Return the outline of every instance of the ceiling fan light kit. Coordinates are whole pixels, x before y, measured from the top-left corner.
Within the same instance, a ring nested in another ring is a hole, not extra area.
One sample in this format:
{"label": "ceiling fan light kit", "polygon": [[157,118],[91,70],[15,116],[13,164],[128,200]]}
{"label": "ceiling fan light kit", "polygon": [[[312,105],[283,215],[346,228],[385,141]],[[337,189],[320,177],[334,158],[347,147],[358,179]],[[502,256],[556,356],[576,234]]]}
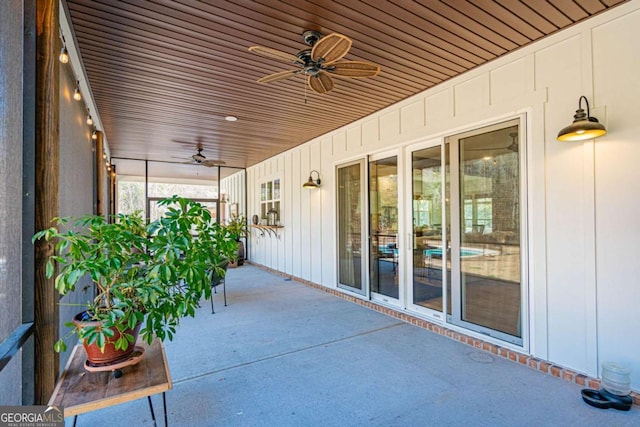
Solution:
{"label": "ceiling fan light kit", "polygon": [[302,36],[304,42],[311,47],[300,51],[294,55],[271,48],[259,46],[251,46],[248,51],[267,57],[291,62],[297,69],[287,70],[265,76],[256,81],[263,84],[285,79],[298,74],[306,74],[308,86],[316,93],[323,94],[331,91],[334,87],[332,76],[343,78],[365,78],[378,76],[381,67],[375,64],[361,61],[340,61],[348,53],[352,45],[352,40],[341,34],[333,33],[323,37],[321,33],[311,30],[306,30]]}

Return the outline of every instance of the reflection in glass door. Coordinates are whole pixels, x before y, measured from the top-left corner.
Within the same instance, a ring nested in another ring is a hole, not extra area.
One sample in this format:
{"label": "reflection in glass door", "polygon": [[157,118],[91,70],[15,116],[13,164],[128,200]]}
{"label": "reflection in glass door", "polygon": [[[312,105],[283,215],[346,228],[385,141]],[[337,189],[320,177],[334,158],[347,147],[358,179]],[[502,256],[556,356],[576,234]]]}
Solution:
{"label": "reflection in glass door", "polygon": [[366,229],[364,227],[365,222],[362,217],[364,204],[364,186],[362,182],[364,173],[364,160],[354,164],[338,167],[337,171],[338,203],[337,209],[338,231],[338,286],[363,294],[366,293],[363,283],[365,261],[362,256],[364,250],[362,238]]}
{"label": "reflection in glass door", "polygon": [[443,280],[446,280],[446,274],[443,270],[443,265],[450,264],[448,253],[443,238],[443,200],[441,158],[441,145],[412,152],[412,197],[413,247],[412,302],[416,305],[438,311],[442,311],[443,303]]}
{"label": "reflection in glass door", "polygon": [[451,207],[451,240],[453,309],[452,318],[453,322],[518,344],[522,344],[521,315],[521,237],[519,120],[510,122],[451,138]]}
{"label": "reflection in glass door", "polygon": [[372,293],[399,299],[399,278],[398,223],[398,163],[397,156],[393,156],[382,159],[369,161],[369,192],[370,262],[370,288]]}

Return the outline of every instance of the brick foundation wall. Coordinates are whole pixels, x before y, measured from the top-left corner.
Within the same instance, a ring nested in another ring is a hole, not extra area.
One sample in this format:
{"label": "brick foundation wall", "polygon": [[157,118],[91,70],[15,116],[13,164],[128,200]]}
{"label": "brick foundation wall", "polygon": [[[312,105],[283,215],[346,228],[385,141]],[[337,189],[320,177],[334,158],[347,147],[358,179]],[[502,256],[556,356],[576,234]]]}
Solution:
{"label": "brick foundation wall", "polygon": [[[382,313],[389,316],[460,342],[480,350],[489,352],[496,356],[518,363],[552,376],[557,377],[584,387],[595,389],[600,389],[600,379],[590,377],[544,360],[540,359],[475,338],[420,318],[413,315],[347,294],[335,289],[330,288],[293,276],[286,274],[262,265],[248,262],[253,265],[280,276],[288,278],[300,283],[323,291],[348,301]],[[634,405],[640,406],[640,393],[631,392]]]}

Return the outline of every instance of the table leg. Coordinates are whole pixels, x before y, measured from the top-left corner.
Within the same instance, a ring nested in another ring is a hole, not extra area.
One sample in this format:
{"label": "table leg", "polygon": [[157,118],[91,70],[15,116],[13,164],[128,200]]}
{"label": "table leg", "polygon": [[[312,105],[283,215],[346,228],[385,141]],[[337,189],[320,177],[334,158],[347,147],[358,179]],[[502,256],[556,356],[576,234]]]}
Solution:
{"label": "table leg", "polygon": [[166,405],[166,395],[164,391],[162,394],[164,411],[165,425],[165,427],[168,427],[167,408]]}
{"label": "table leg", "polygon": [[150,409],[152,417],[153,423],[154,423],[154,427],[157,427],[156,420],[154,412],[152,403],[151,398],[150,396],[147,396]]}
{"label": "table leg", "polygon": [[76,427],[77,418],[77,414],[76,416],[75,414],[73,422],[73,427]]}

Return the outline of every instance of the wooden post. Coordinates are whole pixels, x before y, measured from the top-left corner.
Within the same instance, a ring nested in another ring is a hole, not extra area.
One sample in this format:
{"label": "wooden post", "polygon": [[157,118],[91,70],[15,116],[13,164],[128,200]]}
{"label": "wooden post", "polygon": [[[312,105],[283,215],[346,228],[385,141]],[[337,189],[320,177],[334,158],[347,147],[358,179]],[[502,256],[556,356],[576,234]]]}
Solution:
{"label": "wooden post", "polygon": [[[57,60],[59,23],[59,0],[36,0],[36,52],[35,131],[35,167],[36,171],[35,184],[35,230],[41,230],[51,226],[50,219],[59,215],[59,64]],[[59,356],[54,352],[53,347],[59,333],[58,293],[55,289],[53,279],[47,279],[45,275],[45,267],[48,257],[54,253],[54,245],[40,240],[35,246],[35,301],[34,305],[35,309],[35,404],[41,405],[46,404],[54,390],[55,384],[59,371]]]}
{"label": "wooden post", "polygon": [[96,215],[105,216],[109,213],[105,210],[105,160],[103,157],[104,146],[103,133],[100,131],[96,131],[97,137],[95,144],[95,157],[96,171],[95,169],[96,177],[96,192],[97,196],[96,203]]}

